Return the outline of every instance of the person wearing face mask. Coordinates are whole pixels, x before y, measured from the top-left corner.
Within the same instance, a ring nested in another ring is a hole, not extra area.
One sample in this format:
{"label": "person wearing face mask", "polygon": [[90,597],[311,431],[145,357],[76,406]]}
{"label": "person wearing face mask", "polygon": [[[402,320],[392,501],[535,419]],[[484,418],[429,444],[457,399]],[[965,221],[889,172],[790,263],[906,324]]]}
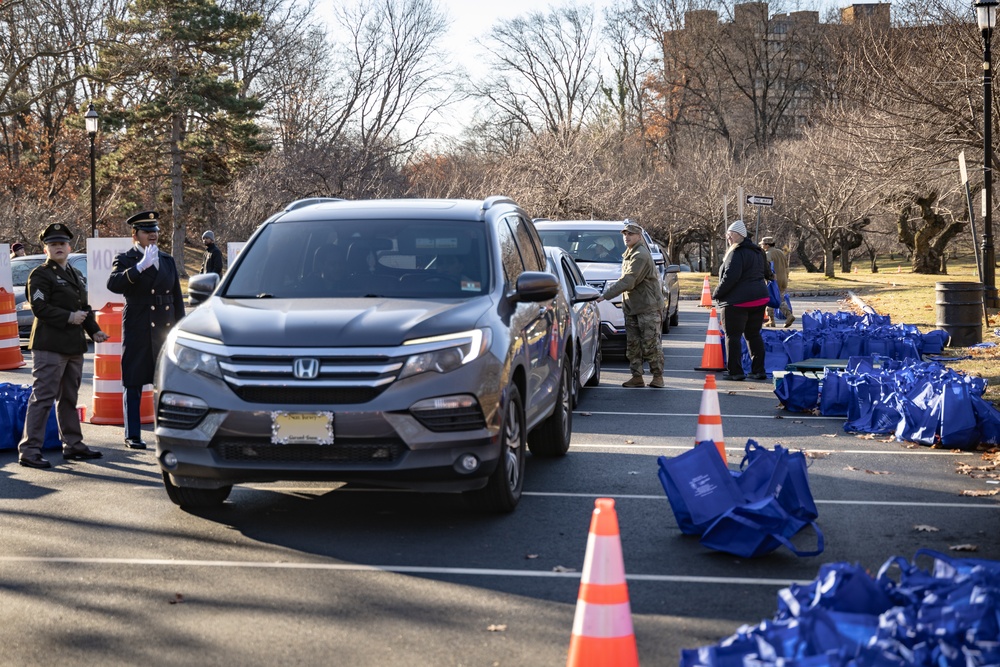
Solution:
{"label": "person wearing face mask", "polygon": [[125,437],[125,446],[134,449],[144,449],[148,446],[142,439],[140,410],[142,387],[153,382],[156,359],[171,328],[183,317],[185,312],[178,271],[171,255],[157,249],[159,214],[155,211],[144,211],[129,218],[125,223],[132,227],[133,248],[115,258],[107,284],[111,292],[124,295],[125,305],[122,316],[122,347],[121,356]]}

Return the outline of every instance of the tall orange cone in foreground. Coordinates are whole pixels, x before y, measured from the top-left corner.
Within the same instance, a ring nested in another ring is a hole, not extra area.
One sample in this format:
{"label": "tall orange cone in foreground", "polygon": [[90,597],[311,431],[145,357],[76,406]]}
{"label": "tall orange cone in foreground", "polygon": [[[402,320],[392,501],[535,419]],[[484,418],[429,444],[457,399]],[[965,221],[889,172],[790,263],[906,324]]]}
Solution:
{"label": "tall orange cone in foreground", "polygon": [[609,666],[624,667],[639,666],[624,568],[618,521],[613,498],[597,498],[593,512],[566,667],[602,667]]}
{"label": "tall orange cone in foreground", "polygon": [[705,307],[712,307],[712,300],[710,283],[708,275],[704,279],[702,295],[701,296],[700,306]]}
{"label": "tall orange cone in foreground", "polygon": [[724,462],[728,462],[724,443],[721,416],[715,375],[706,375],[701,401],[695,438],[695,444],[705,441],[713,441]]}
{"label": "tall orange cone in foreground", "polygon": [[727,370],[724,362],[720,328],[716,309],[713,307],[710,313],[710,317],[702,359],[700,366],[695,368],[695,370],[704,371],[723,371]]}
{"label": "tall orange cone in foreground", "polygon": [[0,369],[5,370],[19,368],[26,365],[21,351],[16,312],[16,295],[0,287]]}

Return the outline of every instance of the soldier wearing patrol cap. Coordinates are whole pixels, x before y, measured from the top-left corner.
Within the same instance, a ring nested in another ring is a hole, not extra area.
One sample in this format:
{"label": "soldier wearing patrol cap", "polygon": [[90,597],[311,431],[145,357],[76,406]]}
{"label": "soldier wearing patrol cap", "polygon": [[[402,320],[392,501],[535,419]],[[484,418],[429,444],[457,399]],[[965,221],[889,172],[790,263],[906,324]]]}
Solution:
{"label": "soldier wearing patrol cap", "polygon": [[661,340],[662,314],[664,303],[659,275],[639,225],[627,220],[622,231],[627,249],[622,258],[622,276],[618,281],[606,287],[598,301],[612,299],[619,294],[623,295],[622,309],[625,316],[626,338],[626,356],[629,361],[632,377],[621,386],[630,388],[644,387],[643,370],[644,362],[648,363],[652,377],[649,387],[664,388],[663,370],[664,362]]}
{"label": "soldier wearing patrol cap", "polygon": [[86,282],[81,274],[68,263],[73,234],[63,223],[53,223],[38,235],[48,259],[30,272],[26,286],[26,294],[35,317],[28,346],[32,351],[32,392],[28,403],[22,438],[18,446],[20,464],[27,467],[45,469],[52,465],[40,455],[49,414],[54,401],[64,460],[81,460],[102,458],[102,452],[88,448],[84,443],[76,404],[82,377],[84,355],[88,347],[85,332],[97,343],[107,341],[107,335],[100,330],[87,300]]}
{"label": "soldier wearing patrol cap", "polygon": [[124,295],[122,346],[121,354],[125,437],[125,446],[134,449],[145,449],[147,445],[141,438],[141,403],[142,387],[153,382],[156,359],[170,329],[185,315],[178,271],[171,255],[157,249],[159,214],[155,211],[143,211],[127,219],[125,223],[132,227],[133,248],[116,257],[107,284],[111,292]]}

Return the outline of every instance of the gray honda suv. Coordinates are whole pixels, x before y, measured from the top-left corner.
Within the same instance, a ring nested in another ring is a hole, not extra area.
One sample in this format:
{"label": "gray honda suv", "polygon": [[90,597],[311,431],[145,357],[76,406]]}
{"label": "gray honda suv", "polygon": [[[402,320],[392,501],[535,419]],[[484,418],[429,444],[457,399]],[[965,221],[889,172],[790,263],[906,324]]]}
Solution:
{"label": "gray honda suv", "polygon": [[188,294],[201,303],[173,329],[158,362],[155,386],[157,455],[169,499],[185,508],[222,504],[236,483],[294,480],[352,481],[389,487],[464,492],[475,505],[489,511],[513,511],[523,490],[526,446],[536,456],[562,456],[568,451],[571,433],[572,350],[570,313],[555,276],[546,272],[541,242],[529,216],[510,199],[498,196],[482,200],[302,200],[291,204],[258,227],[223,280],[210,273],[191,278]]}

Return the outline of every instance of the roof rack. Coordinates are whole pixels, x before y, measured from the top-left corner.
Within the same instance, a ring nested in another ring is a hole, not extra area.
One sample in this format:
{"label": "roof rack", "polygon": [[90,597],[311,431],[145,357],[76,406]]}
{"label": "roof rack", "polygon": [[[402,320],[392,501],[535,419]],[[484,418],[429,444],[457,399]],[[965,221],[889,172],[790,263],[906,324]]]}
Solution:
{"label": "roof rack", "polygon": [[492,195],[483,200],[482,209],[484,211],[488,210],[493,206],[499,203],[508,203],[513,205],[517,205],[510,197],[503,195]]}
{"label": "roof rack", "polygon": [[297,209],[322,203],[345,201],[341,198],[314,197],[296,200],[290,203],[283,209],[286,213]]}

